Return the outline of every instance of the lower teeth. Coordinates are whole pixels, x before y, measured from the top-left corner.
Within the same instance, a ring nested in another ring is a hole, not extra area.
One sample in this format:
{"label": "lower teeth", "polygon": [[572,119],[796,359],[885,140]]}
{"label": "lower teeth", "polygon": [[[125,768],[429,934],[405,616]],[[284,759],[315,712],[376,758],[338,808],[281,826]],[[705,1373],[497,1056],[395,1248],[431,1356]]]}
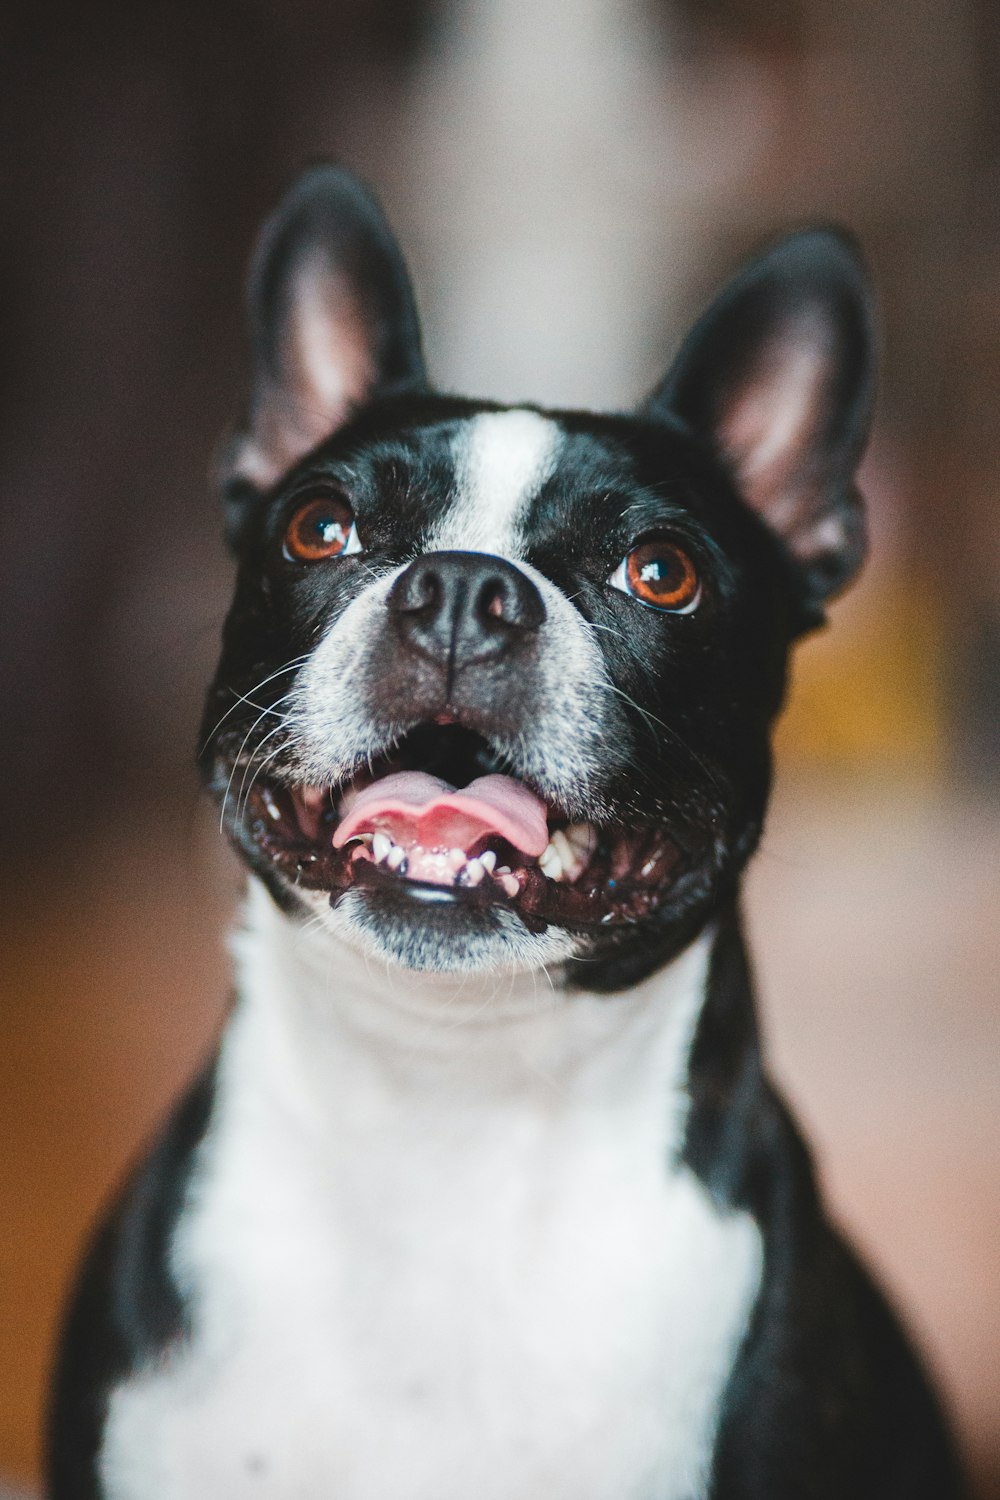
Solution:
{"label": "lower teeth", "polygon": [[[360,841],[369,847],[373,861],[404,877],[411,870],[414,878],[429,880],[433,883],[476,887],[490,874],[508,897],[515,898],[521,890],[520,878],[508,865],[498,865],[496,852],[488,849],[471,859],[459,847],[443,850],[408,849],[394,843],[387,833],[380,831],[370,835],[360,835]],[[596,832],[587,824],[578,824],[554,831],[546,848],[539,857],[538,866],[546,877],[557,883],[574,883],[589,863],[597,842]]]}

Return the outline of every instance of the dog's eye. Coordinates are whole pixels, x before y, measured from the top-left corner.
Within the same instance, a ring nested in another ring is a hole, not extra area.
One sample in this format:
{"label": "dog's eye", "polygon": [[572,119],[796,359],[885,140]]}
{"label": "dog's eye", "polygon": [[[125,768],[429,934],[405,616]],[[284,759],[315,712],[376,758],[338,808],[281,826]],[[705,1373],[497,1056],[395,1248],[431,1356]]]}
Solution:
{"label": "dog's eye", "polygon": [[641,543],[630,551],[608,581],[610,585],[632,596],[645,605],[663,612],[686,614],[693,612],[700,601],[702,590],[697,572],[690,558],[677,544],[663,539],[652,539]]}
{"label": "dog's eye", "polygon": [[315,497],[299,506],[292,515],[284,534],[283,553],[289,561],[314,562],[361,551],[353,510],[346,501],[336,496]]}

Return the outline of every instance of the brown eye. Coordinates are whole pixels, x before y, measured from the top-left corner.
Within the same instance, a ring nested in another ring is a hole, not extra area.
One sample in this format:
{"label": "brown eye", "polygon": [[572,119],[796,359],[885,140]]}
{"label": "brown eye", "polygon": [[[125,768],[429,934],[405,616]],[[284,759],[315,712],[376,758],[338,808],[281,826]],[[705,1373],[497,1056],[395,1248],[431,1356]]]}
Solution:
{"label": "brown eye", "polygon": [[654,539],[640,544],[631,550],[610,580],[611,585],[620,588],[646,605],[661,611],[679,614],[692,613],[701,598],[701,584],[693,563],[686,553],[677,545],[663,539]]}
{"label": "brown eye", "polygon": [[335,496],[313,498],[301,505],[294,512],[285,531],[283,549],[285,557],[293,561],[314,562],[361,550],[358,542],[353,511],[346,501]]}

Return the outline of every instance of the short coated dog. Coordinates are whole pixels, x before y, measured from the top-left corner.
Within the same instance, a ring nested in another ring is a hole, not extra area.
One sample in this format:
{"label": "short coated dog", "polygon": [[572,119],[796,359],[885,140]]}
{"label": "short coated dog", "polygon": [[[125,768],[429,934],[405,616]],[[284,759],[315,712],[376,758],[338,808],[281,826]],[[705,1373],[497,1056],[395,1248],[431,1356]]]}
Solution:
{"label": "short coated dog", "polygon": [[90,1249],[63,1339],[50,1427],[50,1495],[58,1500],[942,1500],[963,1489],[934,1397],[885,1303],[824,1217],[806,1150],[763,1069],[739,911],[740,877],[760,837],[789,650],[861,563],[865,528],[854,480],[874,396],[871,292],[854,243],[831,229],[792,234],[741,271],[692,331],[668,374],[640,410],[613,416],[457,399],[429,388],[408,273],[378,206],[349,173],[319,166],[299,180],[262,232],[249,284],[256,378],[246,418],[224,455],[227,527],[239,574],[204,723],[203,775],[250,874],[237,951],[237,997],[216,1053],[128,1184]]}

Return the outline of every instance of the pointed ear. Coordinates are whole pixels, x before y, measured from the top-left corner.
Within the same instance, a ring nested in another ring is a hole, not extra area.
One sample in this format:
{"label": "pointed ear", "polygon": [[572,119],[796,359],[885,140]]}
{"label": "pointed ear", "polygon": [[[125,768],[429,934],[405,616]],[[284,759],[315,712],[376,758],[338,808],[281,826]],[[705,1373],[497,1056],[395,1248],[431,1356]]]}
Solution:
{"label": "pointed ear", "polygon": [[248,288],[249,317],[255,367],[253,390],[247,423],[230,444],[222,462],[222,482],[238,510],[241,496],[268,489],[288,468],[346,421],[353,411],[377,394],[425,383],[418,321],[411,285],[399,247],[374,197],[351,173],[329,164],[304,172],[263,227],[252,262]]}
{"label": "pointed ear", "polygon": [[873,296],[866,270],[853,240],[836,230],[818,229],[791,235],[746,268],[717,299],[687,338],[671,371],[648,403],[652,411],[677,416],[716,451],[729,469],[740,495],[780,537],[800,580],[807,623],[820,620],[822,603],[846,584],[859,567],[865,552],[864,515],[853,477],[867,438],[873,401],[875,369]]}

